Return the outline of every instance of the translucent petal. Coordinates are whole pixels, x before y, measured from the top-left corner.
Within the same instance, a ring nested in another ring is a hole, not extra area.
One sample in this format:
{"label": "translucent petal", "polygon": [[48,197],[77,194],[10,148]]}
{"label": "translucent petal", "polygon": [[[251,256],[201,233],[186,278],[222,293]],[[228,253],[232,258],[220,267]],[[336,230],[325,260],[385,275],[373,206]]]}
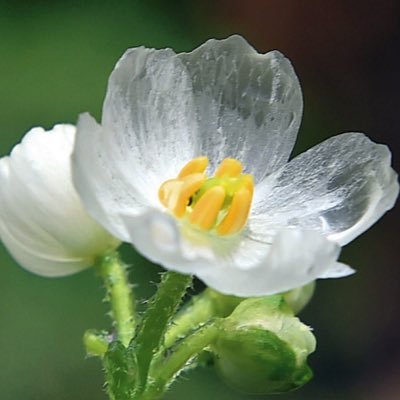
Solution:
{"label": "translucent petal", "polygon": [[[146,198],[157,196],[158,187],[164,181],[176,176],[185,163],[199,154],[195,153],[199,136],[195,115],[191,81],[185,68],[171,49],[157,50],[140,47],[128,50],[118,62],[109,79],[107,93],[103,107],[102,125],[107,130],[104,134],[105,156],[115,156],[113,162],[119,164],[117,168],[124,171],[127,177],[131,179]],[[157,191],[151,191],[155,187]]]}
{"label": "translucent petal", "polygon": [[101,228],[85,211],[72,185],[70,159],[75,137],[75,127],[68,125],[56,125],[52,131],[46,132],[41,128],[35,128],[28,132],[20,144],[14,147],[9,157],[5,157],[0,160],[0,237],[13,255],[24,267],[42,275],[42,264],[50,265],[48,275],[55,276],[71,274],[93,263],[94,259],[108,249],[116,246],[117,241]]}
{"label": "translucent petal", "polygon": [[254,237],[262,240],[265,231],[275,226],[285,226],[300,229],[314,229],[343,246],[366,230],[394,205],[399,189],[397,175],[390,166],[391,154],[387,146],[376,144],[360,133],[346,133],[331,138],[293,159],[287,165],[266,178],[256,189],[253,205],[253,212],[249,222]]}
{"label": "translucent petal", "polygon": [[336,262],[331,265],[329,269],[326,270],[323,274],[319,276],[320,279],[335,278],[345,277],[354,274],[356,271],[352,268],[344,263]]}
{"label": "translucent petal", "polygon": [[270,243],[257,242],[244,236],[226,239],[205,234],[182,225],[178,226],[178,221],[166,214],[155,210],[137,216],[123,216],[130,234],[130,240],[137,250],[154,262],[159,263],[166,268],[188,274],[194,274],[211,287],[221,292],[246,297],[272,294],[292,289],[305,284],[325,274],[336,261],[340,250],[339,246],[313,231],[283,230],[273,233],[270,238]]}
{"label": "translucent petal", "polygon": [[237,158],[245,165],[246,171],[254,174],[257,181],[281,166],[288,160],[296,138],[302,115],[302,97],[299,83],[291,64],[283,55],[276,51],[260,55],[241,37],[236,35],[223,40],[210,40],[190,53],[182,53],[177,56],[187,67],[191,77],[196,105],[201,147],[197,154],[206,155],[210,158],[212,168],[216,167],[225,157]]}
{"label": "translucent petal", "polygon": [[[90,214],[94,218],[112,234],[122,240],[127,240],[129,236],[124,225],[119,217],[119,212],[139,213],[152,198],[146,199],[137,189],[136,180],[133,176],[135,171],[130,169],[129,165],[124,166],[124,159],[119,159],[108,143],[114,137],[111,132],[101,126],[88,114],[82,114],[78,121],[76,143],[72,158],[72,167],[73,181],[83,203]],[[154,188],[156,195],[158,188]]]}

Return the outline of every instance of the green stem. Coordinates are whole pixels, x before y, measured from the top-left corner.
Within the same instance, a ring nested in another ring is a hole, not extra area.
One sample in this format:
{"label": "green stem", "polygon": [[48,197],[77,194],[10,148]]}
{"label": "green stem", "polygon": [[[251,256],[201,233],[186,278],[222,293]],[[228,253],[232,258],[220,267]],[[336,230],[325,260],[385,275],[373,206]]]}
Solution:
{"label": "green stem", "polygon": [[152,400],[160,398],[168,387],[173,381],[176,376],[188,365],[189,360],[195,357],[213,342],[217,336],[219,332],[220,319],[217,319],[202,327],[187,337],[181,342],[173,348],[169,356],[164,359],[155,361],[150,374],[152,384],[148,385],[147,389],[140,400]]}
{"label": "green stem", "polygon": [[229,315],[243,299],[238,297],[225,295],[208,288],[198,295],[193,297],[189,303],[180,311],[170,326],[165,335],[165,347],[168,348],[172,346],[176,341],[185,337],[190,332],[195,330],[215,317],[225,317]]}
{"label": "green stem", "polygon": [[105,256],[100,260],[98,268],[103,279],[107,290],[107,299],[111,302],[112,315],[117,332],[118,338],[126,347],[134,336],[135,326],[135,315],[133,295],[129,284],[125,265],[121,261],[119,254],[115,251]]}
{"label": "green stem", "polygon": [[154,356],[160,349],[163,344],[165,331],[180,304],[183,297],[192,281],[192,277],[188,275],[184,275],[171,271],[169,271],[163,274],[161,282],[156,293],[150,301],[143,318],[141,327],[138,332],[136,340],[132,345],[132,349],[136,354],[139,369],[138,374],[138,382],[135,393],[139,394],[143,392],[146,385],[150,364]]}

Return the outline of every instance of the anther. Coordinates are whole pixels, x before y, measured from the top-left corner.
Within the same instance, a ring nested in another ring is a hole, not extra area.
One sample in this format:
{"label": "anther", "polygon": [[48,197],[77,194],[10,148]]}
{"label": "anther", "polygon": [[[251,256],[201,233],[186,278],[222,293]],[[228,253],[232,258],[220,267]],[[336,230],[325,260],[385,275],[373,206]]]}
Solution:
{"label": "anther", "polygon": [[254,179],[252,175],[250,174],[243,174],[241,178],[241,184],[245,187],[250,191],[251,195],[253,195],[254,189]]}
{"label": "anther", "polygon": [[225,189],[221,186],[214,186],[205,192],[203,196],[196,202],[190,215],[189,219],[192,224],[196,225],[202,229],[207,230],[211,229],[215,223],[224,202],[225,196]]}
{"label": "anther", "polygon": [[166,181],[161,185],[159,189],[158,196],[160,201],[165,207],[170,208],[169,205],[174,194],[179,192],[184,182],[176,179],[171,179]]}
{"label": "anther", "polygon": [[232,202],[229,209],[227,214],[217,228],[217,233],[221,235],[229,235],[234,234],[240,231],[246,223],[247,219],[250,209],[252,198],[252,193],[246,188],[242,188],[235,193],[233,197]]}
{"label": "anther", "polygon": [[169,204],[169,208],[172,210],[176,217],[180,218],[185,214],[186,208],[188,204],[190,199],[202,186],[206,179],[205,175],[202,173],[194,173],[187,176],[183,179],[183,184],[180,189],[175,204]]}
{"label": "anther", "polygon": [[178,176],[178,179],[181,179],[191,174],[196,173],[203,173],[206,169],[208,165],[208,157],[204,156],[202,156],[194,159],[188,162],[181,170]]}
{"label": "anther", "polygon": [[235,177],[241,174],[242,170],[242,165],[238,160],[231,158],[225,158],[221,163],[217,169],[215,173],[215,177]]}

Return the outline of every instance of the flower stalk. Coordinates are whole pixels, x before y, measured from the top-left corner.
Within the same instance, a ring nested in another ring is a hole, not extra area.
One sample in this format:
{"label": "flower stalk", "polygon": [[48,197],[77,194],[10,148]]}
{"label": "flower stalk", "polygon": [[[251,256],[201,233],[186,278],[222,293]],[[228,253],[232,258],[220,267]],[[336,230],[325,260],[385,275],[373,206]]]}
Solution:
{"label": "flower stalk", "polygon": [[198,295],[193,297],[180,311],[175,318],[165,334],[165,347],[168,348],[174,345],[174,343],[188,335],[191,332],[193,332],[210,321],[212,319],[220,317],[227,317],[243,299],[235,296],[225,295],[208,288]]}
{"label": "flower stalk", "polygon": [[118,338],[124,346],[128,345],[134,335],[136,323],[135,310],[135,305],[132,291],[128,279],[126,267],[121,260],[118,253],[114,251],[103,257],[98,264],[98,269],[104,281],[107,292],[107,299],[111,304],[111,311]]}
{"label": "flower stalk", "polygon": [[171,271],[163,274],[157,291],[149,303],[143,318],[141,326],[134,341],[132,343],[130,347],[136,355],[138,370],[138,379],[136,387],[136,392],[137,398],[145,390],[151,363],[155,354],[159,352],[164,343],[164,334],[169,324],[176,312],[186,292],[192,281],[191,275],[184,275]]}
{"label": "flower stalk", "polygon": [[167,357],[164,353],[154,360],[150,371],[151,381],[140,400],[152,400],[159,399],[173,382],[180,372],[191,365],[191,361],[214,341],[218,336],[221,319],[216,319],[203,326],[194,332],[173,348]]}

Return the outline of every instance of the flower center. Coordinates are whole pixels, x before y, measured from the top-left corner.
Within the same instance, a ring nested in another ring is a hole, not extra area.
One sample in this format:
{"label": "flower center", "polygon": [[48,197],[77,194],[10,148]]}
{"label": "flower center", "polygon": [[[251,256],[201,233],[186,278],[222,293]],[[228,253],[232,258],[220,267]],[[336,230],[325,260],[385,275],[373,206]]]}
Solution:
{"label": "flower center", "polygon": [[205,173],[208,163],[208,158],[203,156],[189,161],[181,170],[177,178],[165,181],[159,188],[159,198],[162,204],[177,218],[186,218],[192,224],[205,231],[212,231],[220,235],[231,235],[240,231],[244,226],[247,220],[251,205],[254,188],[254,183],[252,175],[242,173],[243,166],[237,159],[225,158],[220,164],[212,177],[208,177]]}

